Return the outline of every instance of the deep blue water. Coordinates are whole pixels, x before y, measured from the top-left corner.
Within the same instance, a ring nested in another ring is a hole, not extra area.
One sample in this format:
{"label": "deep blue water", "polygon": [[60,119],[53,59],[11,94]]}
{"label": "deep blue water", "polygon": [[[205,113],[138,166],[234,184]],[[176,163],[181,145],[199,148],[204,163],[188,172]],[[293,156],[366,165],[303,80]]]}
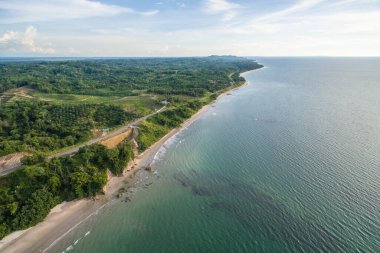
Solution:
{"label": "deep blue water", "polygon": [[[137,176],[130,203],[115,201],[76,229],[49,251],[54,252],[128,252],[133,253],[170,252],[219,252],[380,252],[380,58],[258,58],[266,68],[244,74],[249,84],[222,98],[193,124],[167,143],[160,153],[153,167],[157,174],[144,172]],[[148,181],[154,183],[148,187],[143,187]]]}

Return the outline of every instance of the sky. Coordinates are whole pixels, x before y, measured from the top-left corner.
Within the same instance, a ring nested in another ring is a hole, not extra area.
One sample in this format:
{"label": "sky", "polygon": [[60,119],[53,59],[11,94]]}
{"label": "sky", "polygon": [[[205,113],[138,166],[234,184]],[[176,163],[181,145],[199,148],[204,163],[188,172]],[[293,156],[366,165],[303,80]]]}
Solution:
{"label": "sky", "polygon": [[380,56],[380,0],[0,0],[0,57],[25,56],[74,56],[83,57],[174,56],[238,55],[243,56]]}

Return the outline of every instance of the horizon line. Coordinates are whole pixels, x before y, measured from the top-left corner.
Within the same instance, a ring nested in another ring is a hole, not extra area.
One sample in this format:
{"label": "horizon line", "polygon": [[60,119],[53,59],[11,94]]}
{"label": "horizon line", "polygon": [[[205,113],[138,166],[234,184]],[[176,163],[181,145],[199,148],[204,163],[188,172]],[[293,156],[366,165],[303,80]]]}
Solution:
{"label": "horizon line", "polygon": [[124,58],[198,58],[214,56],[223,57],[229,57],[227,56],[236,57],[250,57],[273,58],[379,58],[380,55],[369,56],[363,55],[346,56],[342,55],[335,56],[325,55],[316,56],[314,55],[276,55],[271,56],[255,55],[234,55],[230,54],[222,55],[210,54],[212,55],[201,55],[191,56],[187,55],[179,56],[29,56],[31,55],[23,56],[0,56],[0,59],[5,58],[53,58],[51,59],[58,58],[109,58],[113,58],[117,59]]}

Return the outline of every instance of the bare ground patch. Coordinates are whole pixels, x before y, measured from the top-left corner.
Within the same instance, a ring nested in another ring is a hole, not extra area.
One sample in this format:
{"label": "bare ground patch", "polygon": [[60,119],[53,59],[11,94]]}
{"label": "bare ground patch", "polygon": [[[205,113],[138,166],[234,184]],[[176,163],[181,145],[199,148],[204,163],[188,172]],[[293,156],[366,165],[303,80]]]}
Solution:
{"label": "bare ground patch", "polygon": [[14,167],[16,167],[20,165],[21,163],[21,158],[28,154],[25,152],[18,152],[20,153],[15,153],[0,157],[0,171]]}
{"label": "bare ground patch", "polygon": [[116,147],[123,141],[132,135],[133,131],[132,129],[127,129],[126,131],[119,134],[101,142],[100,144],[101,144],[107,147],[108,148],[112,149]]}

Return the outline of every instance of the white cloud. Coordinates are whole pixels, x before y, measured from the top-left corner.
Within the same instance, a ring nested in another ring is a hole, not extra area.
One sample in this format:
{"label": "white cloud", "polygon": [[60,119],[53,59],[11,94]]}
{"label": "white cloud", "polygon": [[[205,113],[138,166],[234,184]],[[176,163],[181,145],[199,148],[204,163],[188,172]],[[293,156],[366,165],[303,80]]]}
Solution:
{"label": "white cloud", "polygon": [[226,1],[227,0],[207,0],[206,5],[208,11],[214,13],[222,12],[227,11],[233,9],[240,8],[242,7],[238,4]]}
{"label": "white cloud", "polygon": [[140,14],[144,16],[153,16],[159,13],[159,10],[155,10],[151,11],[141,12]]}
{"label": "white cloud", "polygon": [[52,47],[51,43],[46,43],[43,45],[36,45],[35,41],[37,34],[37,30],[34,26],[30,26],[22,33],[13,31],[9,31],[0,36],[0,50],[3,49],[10,52],[19,53],[34,53],[47,54],[51,54],[55,53],[55,49]]}
{"label": "white cloud", "polygon": [[332,34],[336,35],[343,34],[351,34],[360,36],[360,34],[364,34],[368,35],[372,34],[380,37],[380,11],[359,11],[355,12],[345,12],[309,17],[304,25],[304,28],[315,26],[314,27],[313,31],[320,34]]}
{"label": "white cloud", "polygon": [[[328,35],[341,34],[369,33],[380,32],[380,12],[372,9],[357,11],[353,10],[347,11],[342,10],[333,12],[329,11],[332,3],[324,0],[301,0],[292,6],[282,10],[251,19],[246,25],[240,25],[234,28],[230,29],[230,32],[245,34],[266,34],[283,33],[284,36],[290,36],[293,34],[312,34],[319,35],[323,34]],[[373,3],[378,0],[341,0],[334,3],[352,2]],[[310,12],[311,9],[317,6],[323,12]]]}
{"label": "white cloud", "polygon": [[[279,32],[289,25],[292,21],[297,23],[300,20],[294,21],[294,18],[301,13],[305,12],[321,4],[327,0],[297,0],[294,4],[287,8],[269,13],[253,18],[242,23],[237,23],[237,26],[233,27],[229,29],[232,33],[251,34],[255,34],[259,33],[263,34],[267,34]],[[229,4],[236,5],[232,3],[227,3],[223,0],[208,0],[214,2],[215,6],[209,8],[210,13],[215,12],[213,13],[221,12],[222,10],[226,11],[225,17],[229,15]],[[223,4],[217,5],[216,2],[224,2]],[[234,8],[241,8],[241,6],[239,5]]]}
{"label": "white cloud", "polygon": [[1,36],[0,37],[0,43],[7,43],[12,40],[17,36],[17,33],[13,31],[8,31],[10,32],[7,32]]}
{"label": "white cloud", "polygon": [[207,0],[204,5],[204,9],[203,9],[206,13],[213,14],[223,14],[223,19],[224,21],[228,21],[236,17],[238,14],[237,10],[242,8],[243,7],[239,4],[227,1],[228,0]]}
{"label": "white cloud", "polygon": [[69,19],[80,19],[94,17],[106,17],[129,13],[147,16],[151,16],[157,14],[158,10],[143,12],[139,12],[131,8],[115,5],[105,4],[97,1],[83,0],[31,0],[27,1],[19,0],[0,0],[0,9],[5,11],[0,19],[0,23],[13,23],[30,22]]}
{"label": "white cloud", "polygon": [[331,7],[339,7],[351,5],[358,4],[369,4],[376,3],[379,1],[377,0],[339,0],[334,2],[333,2],[328,5]]}
{"label": "white cloud", "polygon": [[[251,51],[253,55],[348,55],[352,56],[357,55],[380,55],[380,11],[377,6],[378,0],[342,0],[338,1],[316,0],[309,0],[307,1],[297,1],[289,7],[251,18],[246,21],[239,24],[228,27],[221,25],[212,29],[215,33],[227,35],[235,34],[229,38],[238,38],[238,40],[231,42],[229,48],[233,51],[243,55]],[[358,8],[355,6],[348,8],[339,8],[337,6],[357,4]],[[238,44],[241,42],[247,44],[243,46]],[[339,3],[339,5],[331,5],[334,3]]]}
{"label": "white cloud", "polygon": [[309,9],[314,7],[319,4],[325,1],[326,0],[299,0],[293,5],[292,6],[282,10],[268,14],[258,18],[260,20],[275,20],[288,16],[292,14],[301,12]]}

